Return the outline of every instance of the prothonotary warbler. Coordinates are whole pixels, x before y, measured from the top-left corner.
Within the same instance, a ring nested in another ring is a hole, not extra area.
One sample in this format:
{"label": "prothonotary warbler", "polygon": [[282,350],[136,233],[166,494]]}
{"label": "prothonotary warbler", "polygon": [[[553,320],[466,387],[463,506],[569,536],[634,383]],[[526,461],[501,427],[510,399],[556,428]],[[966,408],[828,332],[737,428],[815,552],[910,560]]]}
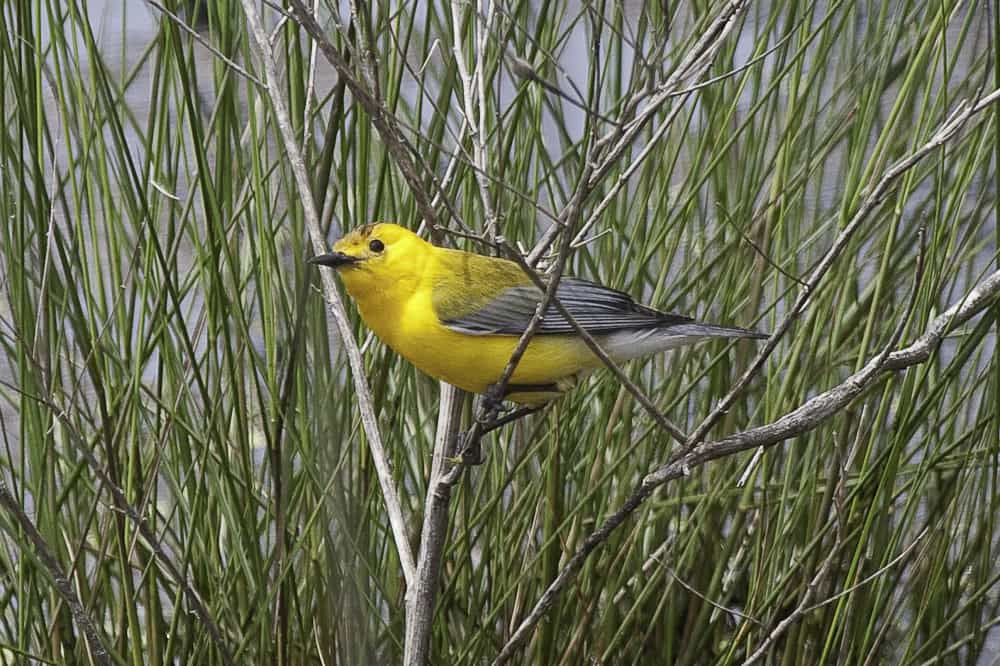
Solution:
{"label": "prothonotary warbler", "polygon": [[[497,382],[544,295],[516,262],[435,246],[408,230],[391,222],[362,225],[336,242],[331,253],[315,256],[309,262],[336,269],[367,326],[391,348],[427,374],[473,393],[485,394]],[[686,316],[662,312],[636,303],[628,294],[586,280],[565,277],[560,280],[555,296],[615,362],[622,362],[713,337],[764,338],[768,336],[751,330],[700,323]],[[565,317],[551,303],[501,397],[535,407],[564,394],[581,375],[602,365]]]}

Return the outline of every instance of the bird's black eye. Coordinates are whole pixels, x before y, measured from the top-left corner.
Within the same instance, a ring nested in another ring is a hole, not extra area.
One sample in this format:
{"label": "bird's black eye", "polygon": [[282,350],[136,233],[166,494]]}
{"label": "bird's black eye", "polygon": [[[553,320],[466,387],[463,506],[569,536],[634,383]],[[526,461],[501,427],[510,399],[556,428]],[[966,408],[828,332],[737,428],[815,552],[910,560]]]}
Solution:
{"label": "bird's black eye", "polygon": [[385,248],[383,241],[377,239],[374,239],[369,242],[369,247],[372,252],[381,253]]}

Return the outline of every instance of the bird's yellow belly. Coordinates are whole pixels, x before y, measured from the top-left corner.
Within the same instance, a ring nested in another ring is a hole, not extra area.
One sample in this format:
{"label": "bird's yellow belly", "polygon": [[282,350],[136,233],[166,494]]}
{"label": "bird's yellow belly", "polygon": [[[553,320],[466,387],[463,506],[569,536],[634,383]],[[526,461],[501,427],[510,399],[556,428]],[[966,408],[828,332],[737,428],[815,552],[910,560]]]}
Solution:
{"label": "bird's yellow belly", "polygon": [[[398,353],[423,372],[470,392],[484,393],[490,385],[497,382],[517,345],[519,337],[508,335],[471,335],[459,333],[440,324],[435,317],[426,315],[427,310],[418,307],[411,309],[412,315],[400,317],[392,322],[380,322],[364,317],[378,336]],[[524,403],[541,403],[556,397],[569,386],[580,372],[594,367],[596,358],[582,341],[572,336],[545,336],[533,337],[509,382],[515,385],[560,385],[555,392],[512,392],[507,398]]]}

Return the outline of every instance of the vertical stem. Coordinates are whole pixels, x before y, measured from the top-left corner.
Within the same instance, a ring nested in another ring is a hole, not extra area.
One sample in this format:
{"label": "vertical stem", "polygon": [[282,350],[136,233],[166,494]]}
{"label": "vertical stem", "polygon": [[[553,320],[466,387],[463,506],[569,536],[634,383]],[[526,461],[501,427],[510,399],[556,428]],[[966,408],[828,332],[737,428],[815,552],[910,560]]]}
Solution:
{"label": "vertical stem", "polygon": [[[351,370],[363,428],[371,451],[401,566],[408,588],[412,583],[416,571],[398,493],[395,488],[378,425],[360,351],[353,337],[353,332],[332,276],[323,271],[321,275],[323,291],[339,330]],[[286,152],[297,185],[309,236],[316,253],[323,251],[325,241],[301,150],[296,141],[287,107],[282,97],[282,88],[270,43],[255,4],[250,0],[242,0],[246,18],[262,59],[268,88],[268,93]],[[301,18],[312,20],[311,15],[303,14]],[[305,9],[300,3],[296,3],[299,10]]]}
{"label": "vertical stem", "polygon": [[[562,542],[555,537],[563,520],[563,482],[560,461],[559,443],[557,438],[551,436],[549,446],[549,454],[546,466],[546,504],[544,517],[543,540],[548,542],[543,551],[540,576],[543,581],[550,581],[558,575],[559,564],[562,553]],[[537,663],[554,663],[556,659],[554,648],[556,644],[555,633],[558,629],[555,622],[548,622],[543,625],[537,644]],[[558,421],[560,411],[557,405],[551,412],[554,423],[550,432],[560,432]]]}
{"label": "vertical stem", "polygon": [[451,385],[441,382],[440,408],[431,471],[426,500],[416,576],[413,584],[408,587],[406,602],[406,625],[404,655],[404,666],[422,666],[429,661],[430,638],[433,622],[435,598],[440,578],[441,563],[448,530],[448,514],[452,485],[443,480],[448,471],[447,459],[455,455],[456,441],[460,423],[461,409],[464,393]]}

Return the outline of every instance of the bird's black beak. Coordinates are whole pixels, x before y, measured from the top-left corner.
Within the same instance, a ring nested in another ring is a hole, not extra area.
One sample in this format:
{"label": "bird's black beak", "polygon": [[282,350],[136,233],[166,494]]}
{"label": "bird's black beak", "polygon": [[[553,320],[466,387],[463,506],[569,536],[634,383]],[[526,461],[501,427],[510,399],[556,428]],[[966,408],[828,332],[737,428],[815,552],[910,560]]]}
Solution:
{"label": "bird's black beak", "polygon": [[338,268],[356,263],[361,259],[341,252],[333,252],[314,256],[308,259],[308,263],[334,268]]}

